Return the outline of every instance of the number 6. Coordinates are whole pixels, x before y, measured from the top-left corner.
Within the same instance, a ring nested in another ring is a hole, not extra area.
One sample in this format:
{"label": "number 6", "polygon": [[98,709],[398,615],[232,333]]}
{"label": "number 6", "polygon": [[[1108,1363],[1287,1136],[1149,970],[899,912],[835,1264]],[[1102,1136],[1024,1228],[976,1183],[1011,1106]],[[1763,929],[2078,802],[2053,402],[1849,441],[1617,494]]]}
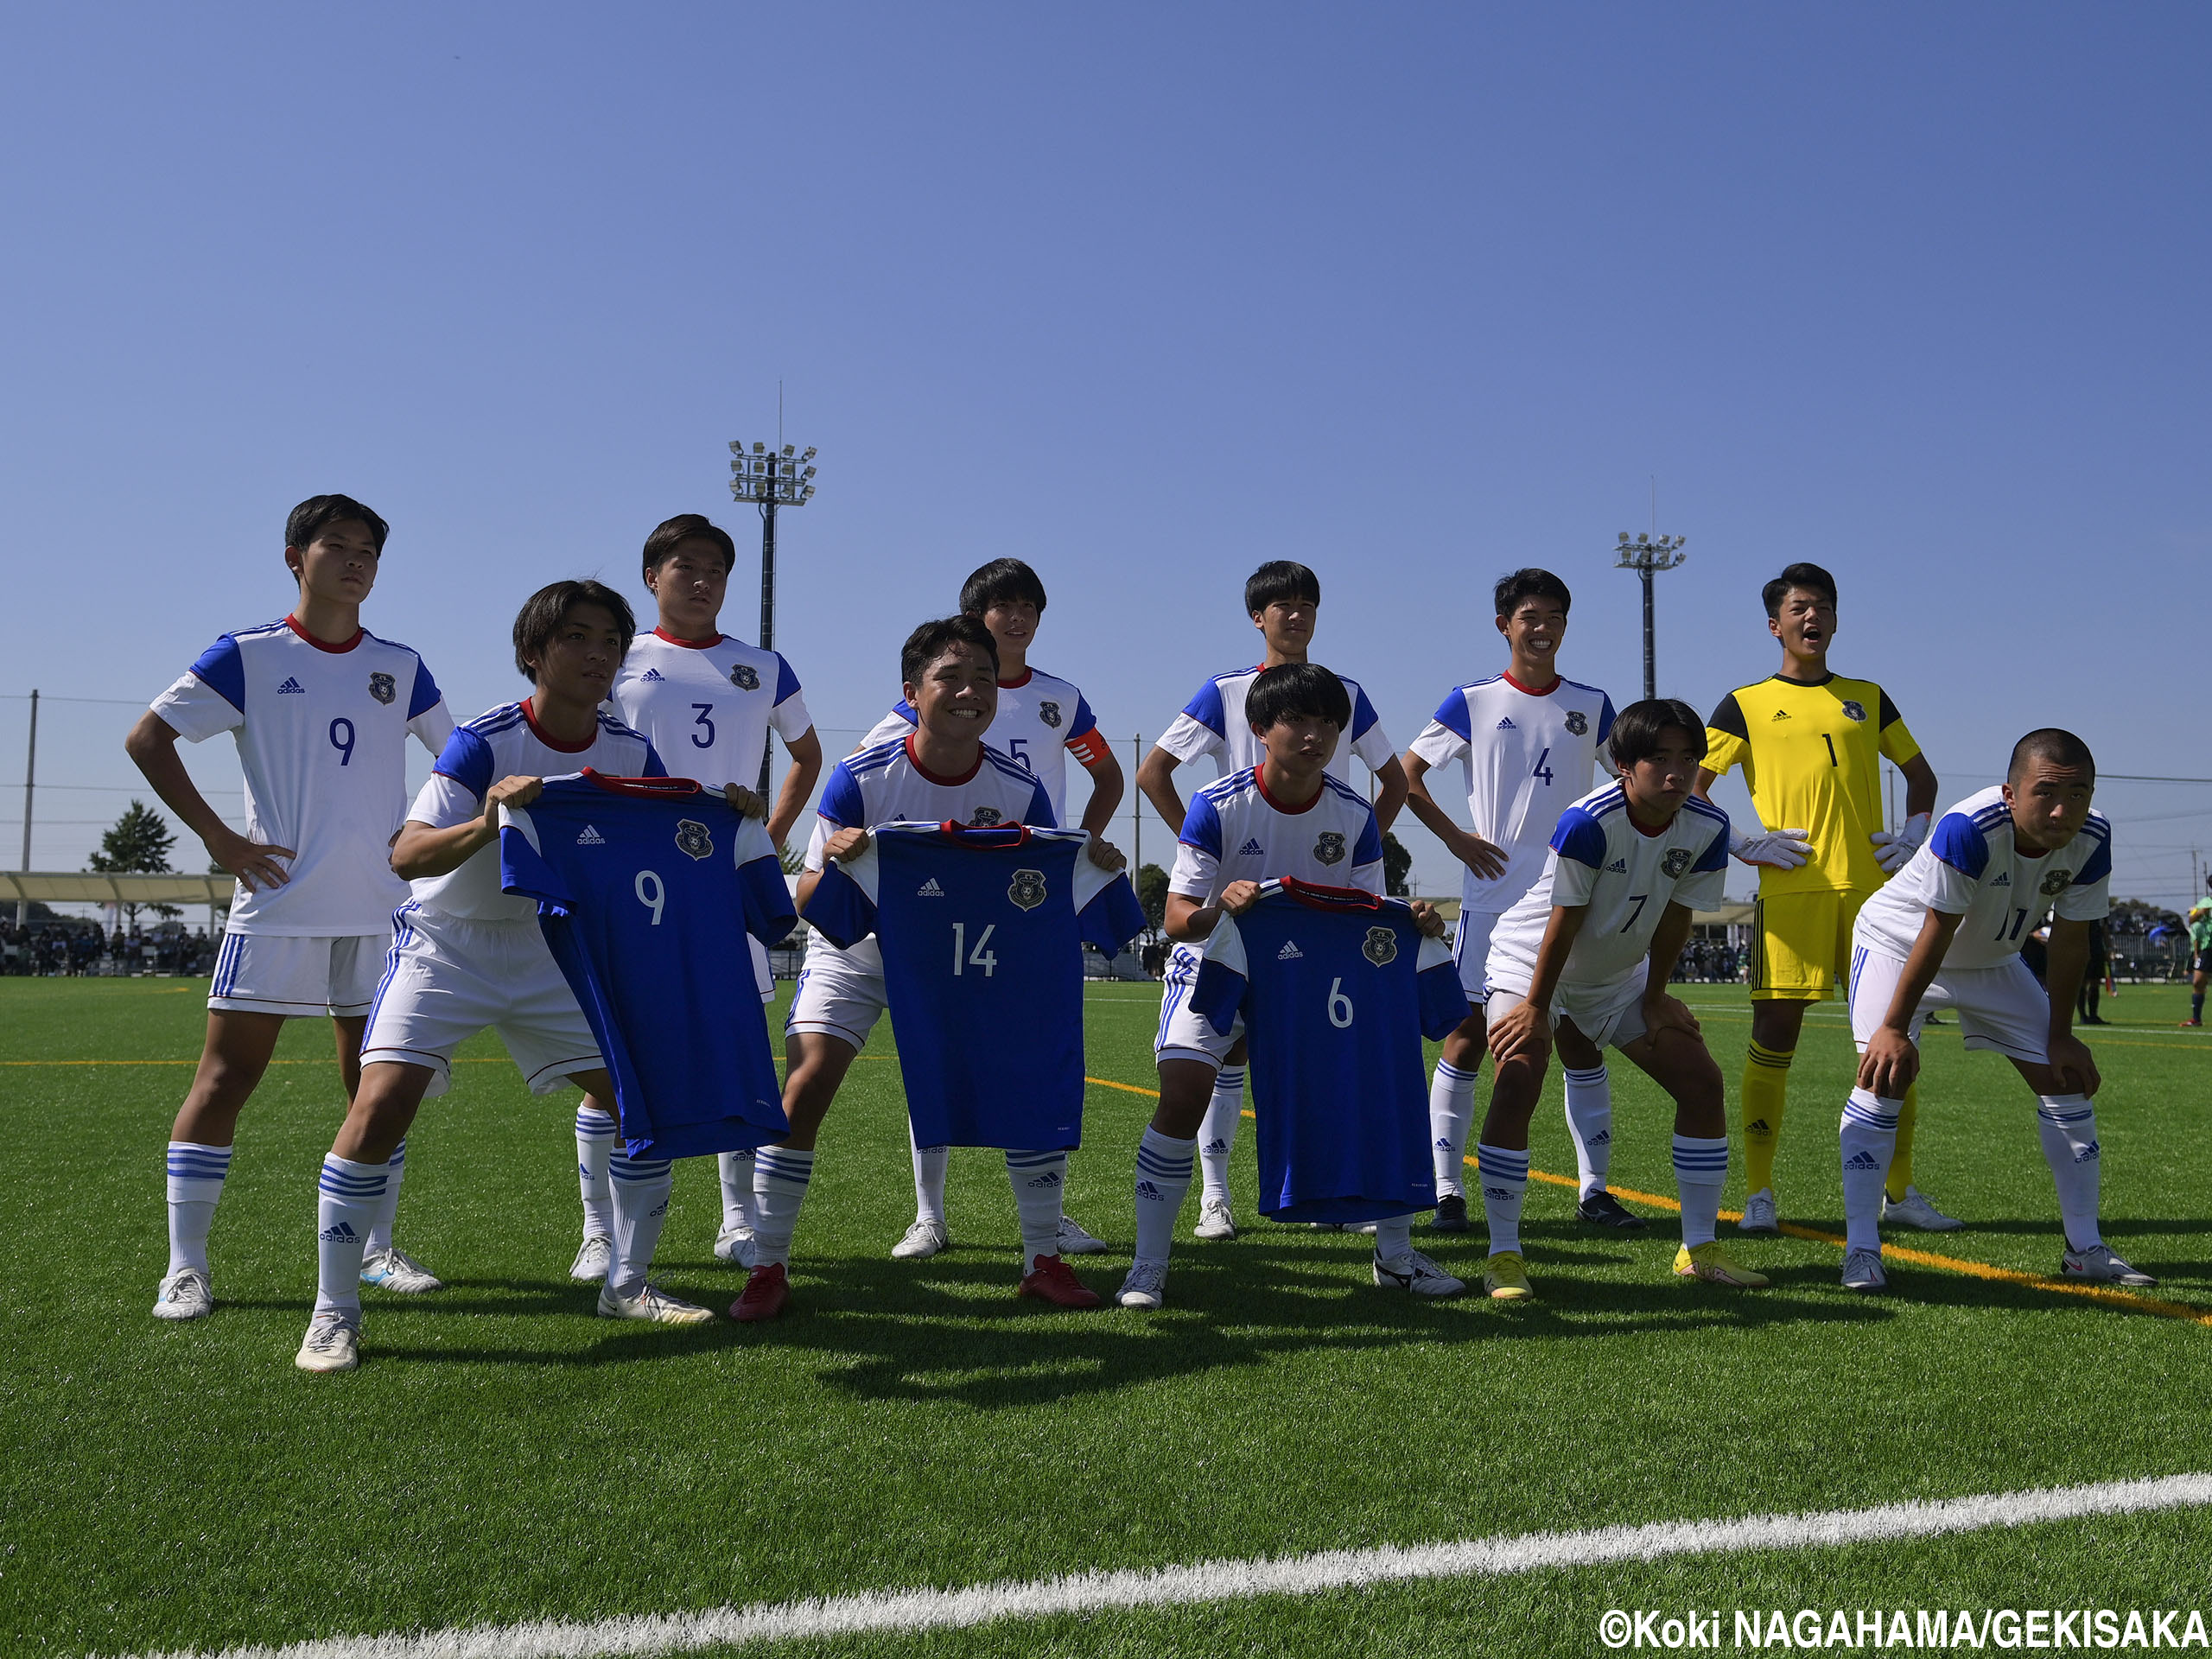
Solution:
{"label": "number 6", "polygon": [[1333,978],[1327,1002],[1328,1016],[1332,1025],[1339,1029],[1347,1028],[1353,1023],[1354,1011],[1352,1002],[1341,991],[1341,978]]}
{"label": "number 6", "polygon": [[662,880],[654,871],[640,870],[635,878],[634,889],[639,900],[652,911],[652,926],[660,925],[664,900],[664,893]]}

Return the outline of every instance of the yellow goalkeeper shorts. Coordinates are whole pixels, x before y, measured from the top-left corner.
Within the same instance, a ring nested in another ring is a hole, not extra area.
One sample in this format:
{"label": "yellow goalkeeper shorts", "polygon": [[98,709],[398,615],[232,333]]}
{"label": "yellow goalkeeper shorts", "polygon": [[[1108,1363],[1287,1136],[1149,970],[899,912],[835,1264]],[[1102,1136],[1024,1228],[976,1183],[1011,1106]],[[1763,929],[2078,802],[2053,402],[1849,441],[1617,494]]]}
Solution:
{"label": "yellow goalkeeper shorts", "polygon": [[1822,1001],[1834,995],[1835,982],[1847,975],[1853,923],[1866,895],[1858,892],[1833,890],[1795,893],[1758,899],[1755,907],[1755,942],[1751,978],[1751,996],[1755,1000]]}

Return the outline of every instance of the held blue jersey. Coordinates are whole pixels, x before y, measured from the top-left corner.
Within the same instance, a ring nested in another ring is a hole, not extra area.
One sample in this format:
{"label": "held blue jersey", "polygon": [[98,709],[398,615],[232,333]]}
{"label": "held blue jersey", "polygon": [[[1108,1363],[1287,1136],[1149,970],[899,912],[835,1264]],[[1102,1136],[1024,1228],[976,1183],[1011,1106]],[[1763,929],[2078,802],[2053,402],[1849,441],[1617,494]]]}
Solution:
{"label": "held blue jersey", "polygon": [[1081,942],[1114,955],[1142,928],[1142,914],[1126,876],[1101,869],[1087,855],[1088,834],[1014,826],[976,830],[950,824],[891,823],[876,827],[862,855],[826,868],[806,907],[806,920],[842,949],[873,932],[878,940],[915,1143],[1042,1151],[1078,1146],[1084,1091]]}
{"label": "held blue jersey", "polygon": [[1361,1222],[1400,1216],[1435,1204],[1423,1037],[1442,1038],[1465,1018],[1465,1000],[1448,946],[1422,936],[1408,906],[1369,893],[1285,880],[1264,882],[1259,900],[1241,917],[1223,916],[1208,938],[1191,1006],[1224,1034],[1243,1012],[1255,1098],[1262,1214],[1281,1221]]}
{"label": "held blue jersey", "polygon": [[632,1156],[668,1158],[739,1150],[780,1139],[789,1131],[746,938],[778,942],[795,925],[794,906],[765,828],[690,780],[609,778],[591,772],[550,779],[528,807],[503,809],[499,860],[503,891],[537,900],[542,932],[595,1034],[615,1086],[621,1129]]}

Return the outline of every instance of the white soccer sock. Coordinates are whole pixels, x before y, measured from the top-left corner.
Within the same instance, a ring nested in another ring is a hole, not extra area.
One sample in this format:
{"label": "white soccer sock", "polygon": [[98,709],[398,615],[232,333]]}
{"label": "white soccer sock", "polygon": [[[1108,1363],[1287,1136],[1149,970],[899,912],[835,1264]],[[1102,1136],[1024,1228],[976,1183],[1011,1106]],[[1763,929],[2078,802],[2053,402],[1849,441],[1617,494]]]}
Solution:
{"label": "white soccer sock", "polygon": [[385,1194],[368,1236],[365,1254],[373,1255],[391,1249],[397,1208],[404,1173],[406,1142],[404,1137],[386,1165],[388,1178]]}
{"label": "white soccer sock", "polygon": [[1690,1137],[1677,1134],[1673,1136],[1672,1149],[1681,1206],[1683,1245],[1692,1248],[1713,1242],[1719,1209],[1728,1169],[1728,1141],[1725,1135],[1718,1138]]}
{"label": "white soccer sock", "polygon": [[214,1213],[233,1154],[233,1147],[218,1147],[171,1141],[167,1149],[167,1193],[169,1224],[169,1275],[191,1268],[207,1274],[207,1240]]}
{"label": "white soccer sock", "polygon": [[1491,1254],[1522,1251],[1519,1229],[1529,1167],[1529,1154],[1525,1150],[1514,1150],[1477,1143],[1478,1171],[1489,1233]]}
{"label": "white soccer sock", "polygon": [[1136,1219],[1135,1260],[1165,1263],[1169,1260],[1174,1224],[1191,1183],[1196,1140],[1170,1138],[1147,1125],[1137,1153],[1135,1189]]}
{"label": "white soccer sock", "polygon": [[751,1229],[751,1207],[754,1178],[754,1152],[751,1149],[719,1154],[718,1166],[721,1194],[723,1229]]}
{"label": "white soccer sock", "polygon": [[616,1140],[616,1125],[613,1116],[595,1108],[584,1106],[576,1110],[575,1126],[585,1237],[610,1237],[613,1234],[608,1160]]}
{"label": "white soccer sock", "polygon": [[934,1222],[940,1229],[946,1227],[944,1205],[950,1146],[920,1147],[913,1142],[911,1119],[909,1131],[917,1206],[917,1219]]}
{"label": "white soccer sock", "polygon": [[314,1313],[337,1313],[359,1322],[359,1276],[367,1236],[378,1210],[388,1178],[387,1165],[346,1160],[334,1153],[325,1155],[319,1179],[318,1213],[318,1288]]}
{"label": "white soccer sock", "polygon": [[669,1160],[635,1160],[620,1147],[612,1152],[608,1166],[613,1192],[613,1261],[606,1281],[608,1289],[620,1298],[633,1298],[641,1293],[664,1223],[672,1190],[672,1161]]}
{"label": "white soccer sock", "polygon": [[1607,1185],[1611,1141],[1612,1109],[1607,1068],[1602,1064],[1588,1070],[1565,1069],[1565,1114],[1575,1147],[1580,1179],[1580,1196],[1586,1198]]}
{"label": "white soccer sock", "polygon": [[1038,1256],[1058,1255],[1058,1237],[1062,1214],[1067,1156],[1065,1151],[1007,1151],[1005,1160],[1018,1211],[1022,1243],[1023,1275],[1034,1270]]}
{"label": "white soccer sock", "polygon": [[1839,1126],[1848,1249],[1880,1249],[1879,1222],[1888,1174],[1894,1156],[1902,1099],[1881,1099],[1865,1089],[1853,1089]]}
{"label": "white soccer sock", "polygon": [[1461,1069],[1440,1060],[1433,1073],[1428,1106],[1435,1182],[1439,1197],[1464,1196],[1464,1150],[1471,1128],[1476,1071]]}
{"label": "white soccer sock", "polygon": [[1407,1215],[1377,1221],[1374,1238],[1375,1255],[1378,1259],[1388,1262],[1404,1255],[1411,1251],[1411,1215]]}
{"label": "white soccer sock", "polygon": [[1224,1067],[1217,1072],[1213,1089],[1198,1140],[1203,1173],[1202,1200],[1217,1199],[1226,1204],[1229,1199],[1228,1173],[1230,1159],[1241,1123],[1245,1071],[1244,1067]]}
{"label": "white soccer sock", "polygon": [[774,1146],[757,1148],[753,1212],[756,1265],[788,1264],[795,1230],[816,1160],[816,1153]]}
{"label": "white soccer sock", "polygon": [[2084,1250],[2101,1242],[2098,1215],[2101,1158],[2093,1105],[2088,1096],[2078,1094],[2040,1099],[2037,1122],[2046,1159],[2054,1175],[2069,1249]]}

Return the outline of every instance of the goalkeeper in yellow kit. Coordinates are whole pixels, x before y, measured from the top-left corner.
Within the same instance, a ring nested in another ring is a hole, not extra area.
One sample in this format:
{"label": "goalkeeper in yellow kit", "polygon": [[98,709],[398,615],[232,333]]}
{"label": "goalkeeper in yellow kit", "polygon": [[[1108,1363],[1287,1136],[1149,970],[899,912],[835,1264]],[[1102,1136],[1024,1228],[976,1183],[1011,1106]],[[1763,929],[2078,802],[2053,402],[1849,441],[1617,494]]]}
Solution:
{"label": "goalkeeper in yellow kit", "polygon": [[[1838,615],[1834,578],[1817,564],[1791,563],[1762,590],[1770,630],[1783,649],[1780,673],[1730,693],[1712,715],[1697,793],[1707,794],[1713,779],[1741,764],[1761,826],[1799,826],[1732,832],[1731,852],[1761,868],[1751,975],[1752,1030],[1740,1096],[1749,1192],[1739,1231],[1777,1231],[1772,1172],[1791,1065],[1808,1004],[1830,998],[1836,978],[1847,974],[1853,924],[1859,906],[1927,838],[1938,780],[1889,697],[1875,683],[1835,677],[1826,665]],[[1940,1231],[1959,1227],[1910,1185],[1916,1090],[1905,1094],[1883,1213],[1885,1221]],[[1880,760],[1887,756],[1905,777],[1907,822],[1900,833],[1887,831],[1881,809]]]}

